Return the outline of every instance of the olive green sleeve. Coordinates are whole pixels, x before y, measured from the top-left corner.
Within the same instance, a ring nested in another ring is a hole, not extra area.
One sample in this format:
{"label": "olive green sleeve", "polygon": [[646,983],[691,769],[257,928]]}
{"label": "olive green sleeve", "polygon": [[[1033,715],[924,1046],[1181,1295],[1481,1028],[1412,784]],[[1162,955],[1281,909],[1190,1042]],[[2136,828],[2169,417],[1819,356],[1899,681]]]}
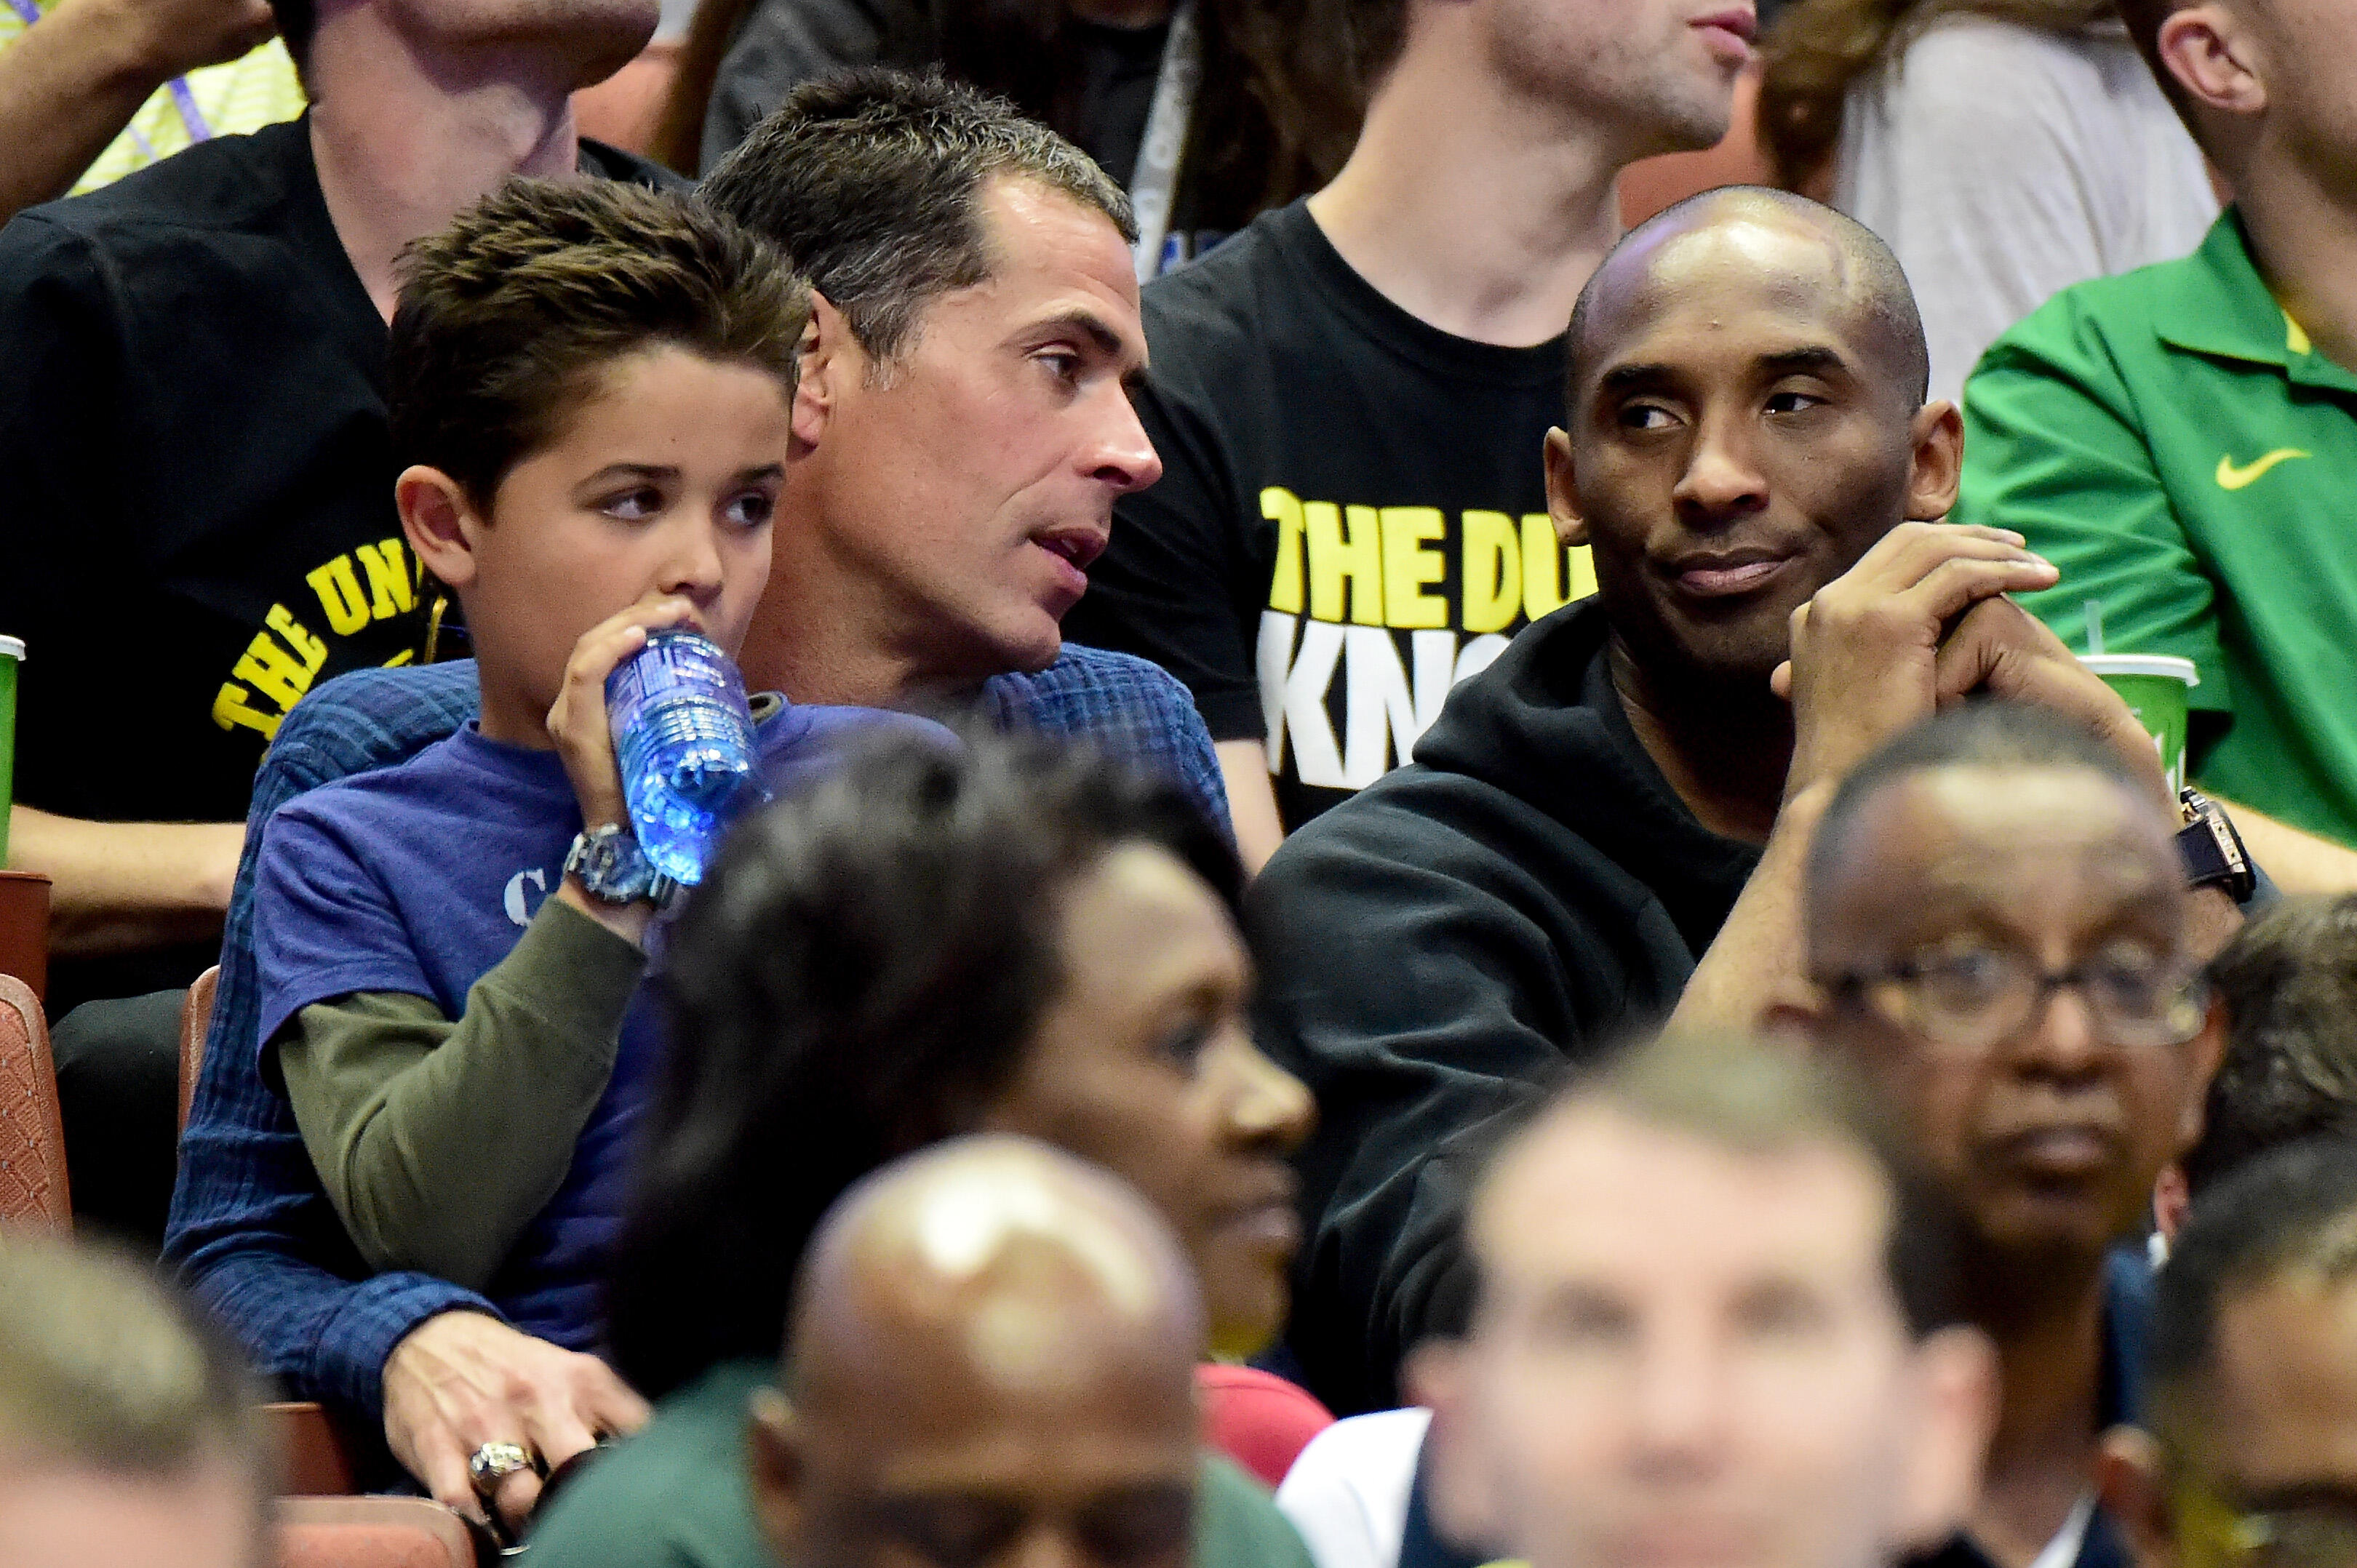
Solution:
{"label": "olive green sleeve", "polygon": [[355,993],[304,1007],[273,1039],[299,1130],[325,1187],[363,1258],[377,1270],[416,1270],[480,1291],[523,1231],[563,1184],[579,1135],[606,1088],[618,1053],[620,1024],[646,962],[639,948],[554,897],[549,897],[510,954],[471,987],[462,1017],[451,1023],[428,998],[396,993]]}

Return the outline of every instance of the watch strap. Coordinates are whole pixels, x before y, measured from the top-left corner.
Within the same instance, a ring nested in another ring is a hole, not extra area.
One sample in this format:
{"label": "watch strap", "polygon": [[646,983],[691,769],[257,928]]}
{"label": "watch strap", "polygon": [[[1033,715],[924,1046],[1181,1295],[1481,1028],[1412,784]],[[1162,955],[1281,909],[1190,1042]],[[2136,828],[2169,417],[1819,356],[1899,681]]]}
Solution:
{"label": "watch strap", "polygon": [[2222,808],[2190,786],[2180,792],[2180,810],[2186,822],[2176,834],[2177,848],[2190,887],[2220,886],[2239,903],[2248,898],[2255,885],[2255,876],[2239,836]]}

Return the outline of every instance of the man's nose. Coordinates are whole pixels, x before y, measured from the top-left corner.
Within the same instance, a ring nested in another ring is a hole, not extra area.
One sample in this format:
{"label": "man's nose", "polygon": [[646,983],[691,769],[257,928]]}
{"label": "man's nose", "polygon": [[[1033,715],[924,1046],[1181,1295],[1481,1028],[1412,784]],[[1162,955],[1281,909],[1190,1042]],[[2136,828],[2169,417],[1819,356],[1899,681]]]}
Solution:
{"label": "man's nose", "polygon": [[1702,1336],[1690,1330],[1663,1329],[1647,1337],[1635,1369],[1631,1431],[1639,1466],[1649,1471],[1668,1474],[1709,1467],[1725,1427],[1724,1402],[1730,1370]]}
{"label": "man's nose", "polygon": [[1744,431],[1737,421],[1706,419],[1697,434],[1673,498],[1682,510],[1715,518],[1757,510],[1767,503],[1769,490]]}
{"label": "man's nose", "polygon": [[1069,1529],[1049,1521],[1038,1521],[1013,1543],[1013,1548],[1000,1559],[1005,1568],[1092,1568],[1091,1558]]}
{"label": "man's nose", "polygon": [[2010,1053],[2020,1069],[2061,1079],[2082,1079],[2097,1069],[2104,1054],[2104,1039],[2079,985],[2060,983],[2050,988],[2037,1004],[2037,1011],[2018,1034]]}
{"label": "man's nose", "polygon": [[1161,477],[1164,466],[1141,422],[1125,388],[1109,388],[1096,414],[1083,466],[1091,474],[1123,494],[1148,488]]}

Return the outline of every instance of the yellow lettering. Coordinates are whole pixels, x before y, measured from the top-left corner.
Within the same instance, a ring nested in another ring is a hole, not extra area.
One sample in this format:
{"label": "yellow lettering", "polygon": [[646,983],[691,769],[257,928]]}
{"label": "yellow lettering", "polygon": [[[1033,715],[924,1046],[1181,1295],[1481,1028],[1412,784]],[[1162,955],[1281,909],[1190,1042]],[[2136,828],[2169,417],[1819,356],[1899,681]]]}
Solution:
{"label": "yellow lettering", "polygon": [[255,687],[278,704],[282,712],[292,708],[307,689],[308,673],[265,633],[257,635],[231,670],[234,677]]}
{"label": "yellow lettering", "polygon": [[282,715],[264,713],[247,703],[248,692],[233,683],[224,683],[220,689],[210,712],[215,724],[226,731],[242,725],[257,731],[266,737],[274,736]]}
{"label": "yellow lettering", "polygon": [[415,655],[415,650],[404,649],[384,662],[384,667],[389,668],[402,667],[410,663]]}
{"label": "yellow lettering", "polygon": [[[293,708],[328,657],[325,644],[308,633],[283,605],[274,606],[266,618],[266,626],[283,636],[293,650],[292,655],[271,637],[269,630],[257,633],[232,669],[233,677],[259,690],[283,711]],[[215,716],[219,718],[222,708],[217,700]]]}
{"label": "yellow lettering", "polygon": [[1522,563],[1519,533],[1512,517],[1489,510],[1466,510],[1462,515],[1462,628],[1470,633],[1500,632],[1513,621],[1522,607]]}
{"label": "yellow lettering", "polygon": [[1448,627],[1448,607],[1445,597],[1424,592],[1422,585],[1440,581],[1446,575],[1446,558],[1426,545],[1446,534],[1446,519],[1437,508],[1393,507],[1381,511],[1381,532],[1383,543],[1384,624],[1391,628],[1432,629]]}
{"label": "yellow lettering", "polygon": [[371,615],[350,555],[342,555],[307,575],[307,582],[314,588],[334,634],[346,637],[366,626]]}
{"label": "yellow lettering", "polygon": [[378,620],[414,609],[415,598],[411,575],[406,565],[402,540],[398,536],[387,539],[378,545],[361,544],[355,551],[369,578],[371,616]]}
{"label": "yellow lettering", "polygon": [[1264,517],[1276,524],[1276,549],[1268,602],[1269,608],[1296,615],[1302,610],[1303,594],[1302,557],[1304,525],[1303,505],[1297,497],[1284,488],[1272,486],[1262,490],[1261,502]]}
{"label": "yellow lettering", "polygon": [[309,678],[324,664],[328,656],[328,649],[323,641],[313,637],[284,605],[274,605],[265,618],[265,626],[280,634],[304,664],[304,685],[307,687]]}
{"label": "yellow lettering", "polygon": [[1350,581],[1350,618],[1360,625],[1383,626],[1383,553],[1378,513],[1375,508],[1356,505],[1347,508],[1347,532],[1343,510],[1329,502],[1308,502],[1303,506],[1309,584],[1309,615],[1312,619],[1338,623],[1343,619],[1344,581]]}
{"label": "yellow lettering", "polygon": [[1566,553],[1554,530],[1552,519],[1545,513],[1525,514],[1522,520],[1523,597],[1526,618],[1534,622],[1570,601],[1560,593],[1563,581],[1562,559]]}
{"label": "yellow lettering", "polygon": [[1569,600],[1577,600],[1593,595],[1598,587],[1591,548],[1584,545],[1567,551],[1570,575]]}

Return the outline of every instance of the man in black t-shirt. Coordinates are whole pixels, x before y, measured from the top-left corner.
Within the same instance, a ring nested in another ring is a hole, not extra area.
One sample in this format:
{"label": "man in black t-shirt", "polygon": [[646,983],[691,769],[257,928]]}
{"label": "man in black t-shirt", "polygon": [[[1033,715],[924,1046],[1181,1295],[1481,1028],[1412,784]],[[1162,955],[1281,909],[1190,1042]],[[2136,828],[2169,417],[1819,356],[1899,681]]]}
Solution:
{"label": "man in black t-shirt", "polygon": [[1321,1122],[1301,1157],[1305,1230],[1288,1337],[1314,1391],[1339,1413],[1393,1404],[1399,1358],[1423,1337],[1461,1326],[1471,1283],[1457,1237],[1468,1173],[1501,1122],[1565,1068],[1668,1014],[1682,1027],[1747,1032],[1783,987],[1802,982],[1800,879],[1815,820],[1842,775],[1885,739],[1975,689],[2029,697],[2100,730],[2164,791],[2153,748],[2126,706],[2004,593],[2051,585],[2056,574],[2009,534],[1933,524],[1953,500],[1963,436],[1954,407],[1924,402],[1926,357],[1912,300],[1888,248],[1847,219],[1796,196],[1737,188],[1681,204],[1640,229],[1597,271],[1572,326],[1570,427],[1546,438],[1550,507],[1563,542],[1593,547],[1598,593],[1529,628],[1451,699],[1415,758],[1291,838],[1253,886],[1248,910],[1262,939],[1261,1040],[1318,1094]]}
{"label": "man in black t-shirt", "polygon": [[1584,551],[1565,553],[1547,522],[1539,443],[1558,416],[1564,327],[1583,282],[1619,232],[1615,178],[1631,161],[1718,141],[1752,28],[1751,0],[1362,0],[1360,31],[1385,58],[1352,158],[1325,190],[1271,215],[1146,292],[1146,317],[1154,362],[1139,407],[1167,468],[1158,487],[1123,501],[1112,543],[1069,625],[1078,639],[1153,657],[1189,683],[1221,749],[1242,849],[1255,866],[1286,832],[1406,759],[1452,686],[1495,659],[1515,628],[1593,588]]}
{"label": "man in black t-shirt", "polygon": [[[656,179],[651,165],[576,141],[568,95],[629,60],[655,25],[655,0],[368,0],[313,19],[302,0],[282,0],[277,14],[316,105],[302,121],[205,142],[101,191],[22,212],[0,234],[0,444],[12,473],[0,517],[0,633],[25,639],[8,865],[53,877],[50,993],[76,1208],[118,1229],[159,1236],[171,1181],[178,993],[216,953],[253,772],[281,717],[311,686],[346,669],[423,655],[433,600],[399,536],[382,387],[395,252],[514,173],[583,172]],[[135,997],[68,1017],[85,1000]]]}

